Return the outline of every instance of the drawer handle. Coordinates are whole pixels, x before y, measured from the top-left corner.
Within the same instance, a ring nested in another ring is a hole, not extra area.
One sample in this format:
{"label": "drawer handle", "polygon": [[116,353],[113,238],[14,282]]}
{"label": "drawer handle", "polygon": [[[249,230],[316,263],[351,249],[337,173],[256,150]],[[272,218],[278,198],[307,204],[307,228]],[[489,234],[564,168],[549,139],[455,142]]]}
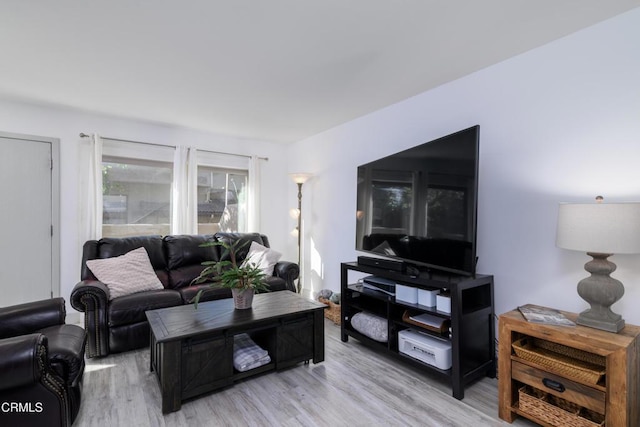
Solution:
{"label": "drawer handle", "polygon": [[547,387],[548,388],[561,393],[565,391],[565,386],[561,383],[547,378],[543,378],[542,381],[543,385]]}

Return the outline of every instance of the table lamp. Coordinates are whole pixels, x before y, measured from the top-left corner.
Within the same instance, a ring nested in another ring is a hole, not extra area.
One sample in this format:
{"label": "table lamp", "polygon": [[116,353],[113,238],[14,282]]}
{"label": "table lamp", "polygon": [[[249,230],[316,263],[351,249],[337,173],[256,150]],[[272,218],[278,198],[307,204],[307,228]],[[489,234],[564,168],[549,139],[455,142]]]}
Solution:
{"label": "table lamp", "polygon": [[640,253],[640,203],[602,203],[603,198],[599,195],[596,199],[599,203],[581,204],[560,204],[558,217],[556,245],[561,248],[585,252],[594,259],[585,264],[585,269],[591,275],[578,283],[578,295],[590,304],[590,308],[579,314],[576,323],[581,325],[617,333],[624,327],[625,323],[621,315],[614,313],[609,307],[622,298],[625,286],[619,281],[609,276],[616,269],[616,265],[607,259],[614,254],[631,254]]}

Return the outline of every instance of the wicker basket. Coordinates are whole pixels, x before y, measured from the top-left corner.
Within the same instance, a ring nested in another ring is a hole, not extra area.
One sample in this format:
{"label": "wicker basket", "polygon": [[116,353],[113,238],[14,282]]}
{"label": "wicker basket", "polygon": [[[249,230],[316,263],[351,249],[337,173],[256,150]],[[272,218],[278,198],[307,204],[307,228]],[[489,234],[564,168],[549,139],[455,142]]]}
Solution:
{"label": "wicker basket", "polygon": [[517,356],[524,360],[536,363],[543,366],[568,378],[581,380],[591,384],[597,384],[604,376],[606,372],[604,359],[597,355],[591,355],[586,352],[546,341],[528,337],[513,341],[512,346]]}
{"label": "wicker basket", "polygon": [[519,410],[534,417],[538,420],[554,425],[566,427],[595,427],[604,426],[604,415],[589,410],[571,402],[548,394],[529,386],[523,386],[519,391],[519,399],[518,406]]}
{"label": "wicker basket", "polygon": [[324,310],[324,316],[339,326],[341,323],[341,308],[339,304],[334,303],[327,299],[319,297],[318,300],[322,303],[328,305],[329,308]]}
{"label": "wicker basket", "polygon": [[535,346],[556,353],[576,359],[602,367],[606,366],[606,357],[597,354],[591,353],[549,341],[540,339],[532,338]]}

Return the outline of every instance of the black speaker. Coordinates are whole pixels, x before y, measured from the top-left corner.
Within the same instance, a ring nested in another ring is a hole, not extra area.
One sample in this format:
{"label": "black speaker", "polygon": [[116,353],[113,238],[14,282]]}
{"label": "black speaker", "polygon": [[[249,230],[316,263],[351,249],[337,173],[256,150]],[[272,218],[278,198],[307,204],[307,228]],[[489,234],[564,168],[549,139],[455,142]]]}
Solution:
{"label": "black speaker", "polygon": [[399,272],[404,273],[405,269],[405,263],[402,261],[391,260],[373,257],[359,256],[358,259],[358,264],[362,265],[375,267],[387,270],[395,271]]}

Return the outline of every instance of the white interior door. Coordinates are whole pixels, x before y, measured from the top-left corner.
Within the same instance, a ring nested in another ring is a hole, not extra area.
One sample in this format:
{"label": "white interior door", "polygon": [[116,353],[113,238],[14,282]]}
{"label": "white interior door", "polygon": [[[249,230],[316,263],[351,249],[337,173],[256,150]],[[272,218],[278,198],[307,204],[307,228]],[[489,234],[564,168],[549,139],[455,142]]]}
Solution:
{"label": "white interior door", "polygon": [[57,257],[58,249],[54,247],[54,223],[57,216],[53,211],[57,204],[54,200],[54,191],[58,191],[54,181],[53,165],[55,140],[6,134],[0,134],[0,225],[4,234],[0,242],[0,307],[31,301],[50,298],[59,295],[58,261]]}

